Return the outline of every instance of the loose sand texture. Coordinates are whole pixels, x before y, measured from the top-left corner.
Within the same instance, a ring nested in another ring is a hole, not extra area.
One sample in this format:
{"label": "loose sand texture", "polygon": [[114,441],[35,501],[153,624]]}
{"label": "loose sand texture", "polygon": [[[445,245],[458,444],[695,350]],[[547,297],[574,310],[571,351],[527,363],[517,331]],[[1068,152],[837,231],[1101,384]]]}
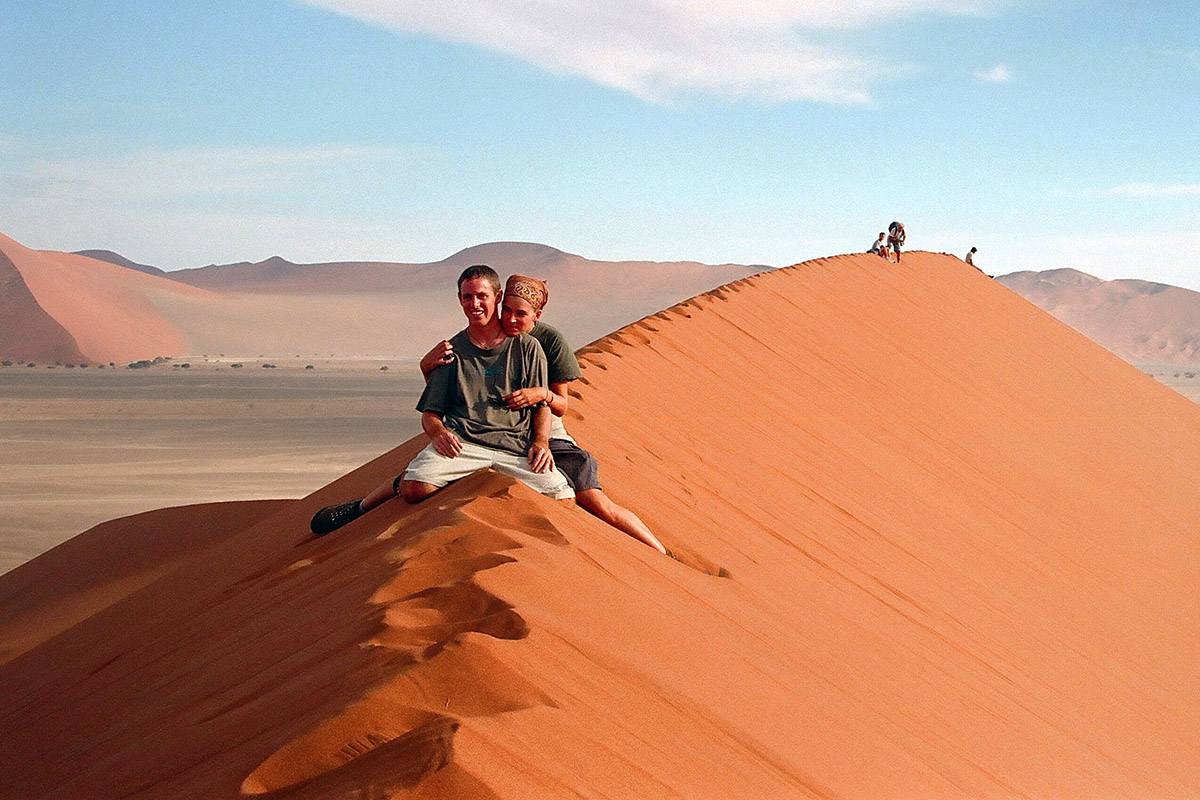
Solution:
{"label": "loose sand texture", "polygon": [[[670,560],[581,511],[491,472],[476,473],[414,507],[393,500],[325,538],[306,532],[313,511],[371,490],[423,445],[417,437],[300,500],[258,507],[228,502],[117,522],[0,576],[0,798],[568,798],[1052,798],[1059,799],[1200,797],[1200,492],[1200,408],[955,258],[912,251],[899,266],[868,255],[821,260],[735,282],[632,325],[582,350],[583,378],[572,387],[568,429],[599,458],[606,491],[639,514],[680,559]],[[112,550],[199,530],[213,537],[138,554]]]}
{"label": "loose sand texture", "polygon": [[274,361],[276,369],[264,368],[259,360],[176,359],[147,369],[109,368],[0,368],[0,453],[0,497],[0,573],[103,521],[156,508],[219,500],[302,497],[419,432],[419,417],[414,407],[422,384],[415,363],[396,361]]}

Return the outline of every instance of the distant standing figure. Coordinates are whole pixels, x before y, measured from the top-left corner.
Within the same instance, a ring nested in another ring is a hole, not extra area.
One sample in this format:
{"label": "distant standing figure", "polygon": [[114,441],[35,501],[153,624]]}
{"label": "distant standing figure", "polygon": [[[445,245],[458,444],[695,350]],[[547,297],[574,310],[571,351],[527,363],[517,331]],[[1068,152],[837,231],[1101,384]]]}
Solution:
{"label": "distant standing figure", "polygon": [[965,257],[965,261],[968,265],[975,266],[973,259],[974,255],[977,251],[977,247],[972,247]]}
{"label": "distant standing figure", "polygon": [[868,252],[873,253],[882,257],[888,258],[887,234],[884,232],[880,232],[878,238],[871,247]]}
{"label": "distant standing figure", "polygon": [[895,255],[895,260],[898,264],[901,259],[901,247],[905,241],[905,233],[904,224],[893,220],[888,229],[888,244],[891,250]]}

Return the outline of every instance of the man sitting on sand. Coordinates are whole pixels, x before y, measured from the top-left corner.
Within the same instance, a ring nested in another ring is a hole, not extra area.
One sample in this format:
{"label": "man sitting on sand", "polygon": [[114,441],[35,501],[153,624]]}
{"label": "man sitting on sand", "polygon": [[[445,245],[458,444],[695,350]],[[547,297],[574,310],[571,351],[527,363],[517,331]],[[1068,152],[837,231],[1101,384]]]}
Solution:
{"label": "man sitting on sand", "polygon": [[[561,419],[568,409],[567,384],[582,377],[578,362],[565,337],[556,329],[540,321],[543,310],[548,301],[548,289],[543,281],[519,275],[511,275],[507,281],[504,292],[501,319],[506,335],[518,337],[527,333],[539,341],[548,359],[549,388],[522,389],[504,398],[509,408],[522,409],[540,402],[546,402],[553,414],[549,445],[557,468],[564,473],[574,489],[577,504],[605,522],[665,554],[666,549],[636,514],[612,501],[600,487],[598,462],[591,453],[579,447],[566,431]],[[453,362],[456,352],[453,341],[442,341],[421,360],[421,369],[428,379],[440,366]]]}
{"label": "man sitting on sand", "polygon": [[868,252],[878,255],[884,258],[888,258],[888,253],[887,234],[884,232],[880,232],[878,238],[871,247]]}
{"label": "man sitting on sand", "polygon": [[503,399],[519,391],[546,394],[548,382],[547,360],[539,343],[531,335],[507,336],[496,310],[501,295],[499,277],[490,267],[479,265],[465,269],[458,281],[458,297],[469,326],[450,340],[458,357],[432,371],[417,407],[422,413],[422,427],[430,442],[395,480],[382,485],[360,500],[320,509],[309,524],[316,535],[328,534],[397,495],[409,503],[418,503],[450,483],[487,467],[516,477],[538,491],[557,500],[574,497],[564,475],[554,468],[548,440],[551,410],[541,401],[512,408]]}

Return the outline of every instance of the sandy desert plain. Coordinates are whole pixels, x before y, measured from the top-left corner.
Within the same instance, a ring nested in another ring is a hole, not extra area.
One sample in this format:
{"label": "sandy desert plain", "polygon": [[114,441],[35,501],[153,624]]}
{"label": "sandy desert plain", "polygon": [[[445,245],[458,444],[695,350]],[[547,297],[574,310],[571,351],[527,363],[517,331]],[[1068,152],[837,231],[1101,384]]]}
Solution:
{"label": "sandy desert plain", "polygon": [[[311,493],[420,432],[419,415],[414,408],[422,384],[412,359],[241,358],[197,356],[174,358],[148,368],[13,366],[0,368],[0,417],[6,421],[0,443],[6,457],[0,465],[0,495],[7,500],[0,509],[0,575],[100,522],[159,508],[216,501],[298,498]],[[1189,399],[1200,403],[1200,367],[1139,363],[1138,368]]]}
{"label": "sandy desert plain", "polygon": [[414,408],[421,386],[416,364],[395,359],[328,360],[200,358],[177,358],[146,369],[12,366],[0,369],[0,417],[6,421],[0,436],[0,494],[6,501],[0,511],[0,573],[6,572],[70,537],[104,521],[157,508],[213,501],[302,497],[420,432],[419,417]]}

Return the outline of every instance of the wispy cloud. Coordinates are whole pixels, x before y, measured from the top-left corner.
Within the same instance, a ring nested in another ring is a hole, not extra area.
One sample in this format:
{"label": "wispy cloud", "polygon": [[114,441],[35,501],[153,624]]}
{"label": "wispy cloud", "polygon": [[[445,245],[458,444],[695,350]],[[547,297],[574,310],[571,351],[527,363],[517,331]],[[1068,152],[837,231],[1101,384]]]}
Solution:
{"label": "wispy cloud", "polygon": [[1192,183],[1172,183],[1131,182],[1104,188],[1072,189],[1055,189],[1050,194],[1055,197],[1078,198],[1106,198],[1153,199],[1200,196],[1200,184]]}
{"label": "wispy cloud", "polygon": [[976,70],[973,75],[979,80],[986,83],[1000,84],[1010,82],[1013,78],[1012,70],[1006,64],[999,64],[992,68],[985,70]]}
{"label": "wispy cloud", "polygon": [[316,184],[345,169],[406,159],[406,154],[390,148],[347,146],[288,148],[202,148],[136,152],[126,155],[97,158],[49,159],[29,160],[7,177],[11,190],[24,197],[51,196],[61,199],[117,201],[224,200],[293,191]]}
{"label": "wispy cloud", "polygon": [[917,14],[974,15],[990,13],[1006,0],[745,0],[736,4],[718,0],[562,0],[553,3],[532,0],[302,0],[310,4],[396,30],[429,35],[444,40],[467,43],[518,58],[556,74],[577,76],[629,93],[650,102],[664,102],[694,92],[775,102],[800,100],[842,104],[869,104],[871,83],[908,69],[884,64],[814,43],[806,34],[816,30],[863,29],[882,22],[908,19]]}
{"label": "wispy cloud", "polygon": [[1200,49],[1169,49],[1162,51],[1168,57],[1179,60],[1197,69],[1200,69]]}
{"label": "wispy cloud", "polygon": [[1100,192],[1101,196],[1125,197],[1138,199],[1145,198],[1161,198],[1200,195],[1200,184],[1165,184],[1143,183],[1128,183],[1115,186]]}
{"label": "wispy cloud", "polygon": [[210,261],[263,257],[279,252],[312,260],[398,248],[404,219],[411,228],[422,224],[420,219],[382,218],[360,202],[363,197],[376,195],[403,178],[413,160],[424,155],[396,148],[349,145],[290,147],[202,148],[148,151],[102,157],[37,157],[21,141],[7,141],[18,157],[3,160],[5,142],[0,142],[0,214],[9,235],[27,237],[27,244],[62,249],[93,247],[122,248],[129,255],[167,268],[198,264],[179,261],[179,253]]}

